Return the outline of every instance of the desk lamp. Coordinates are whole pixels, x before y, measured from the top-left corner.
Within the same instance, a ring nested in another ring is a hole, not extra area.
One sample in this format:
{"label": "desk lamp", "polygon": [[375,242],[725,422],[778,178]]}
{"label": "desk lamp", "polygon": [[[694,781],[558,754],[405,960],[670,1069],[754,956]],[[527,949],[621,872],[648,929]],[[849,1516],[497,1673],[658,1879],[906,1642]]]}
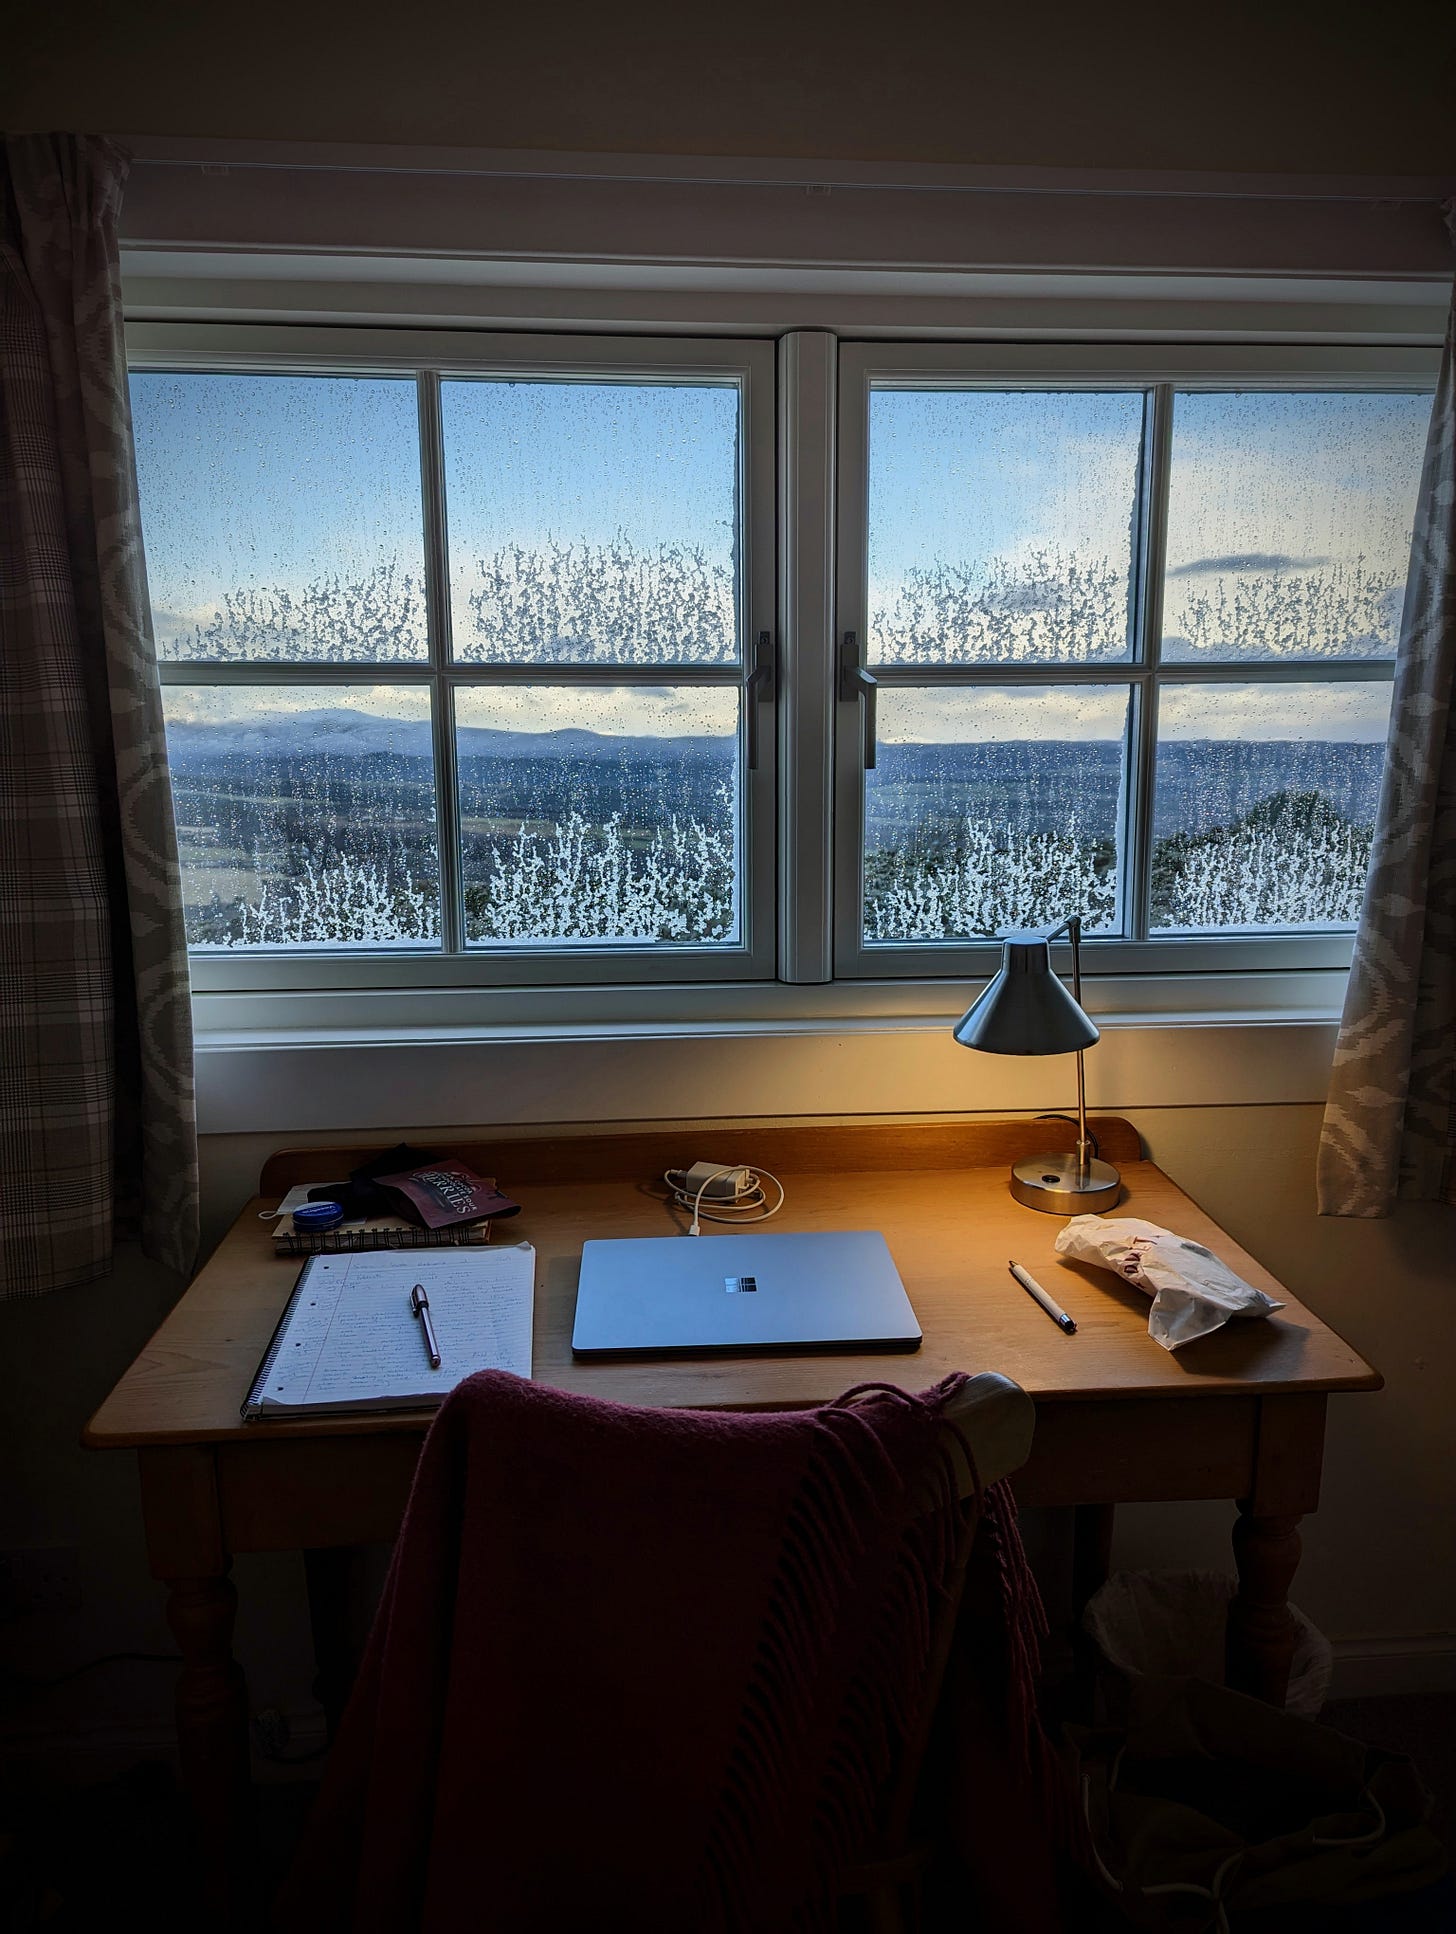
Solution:
{"label": "desk lamp", "polygon": [[[1048,932],[1004,935],[1001,969],[956,1026],[953,1034],[960,1045],[992,1053],[1030,1055],[1076,1052],[1078,1141],[1076,1153],[1031,1158],[1013,1165],[1010,1187],[1014,1199],[1028,1207],[1063,1216],[1097,1212],[1116,1203],[1121,1188],[1117,1168],[1092,1156],[1086,1121],[1083,1051],[1099,1040],[1099,1031],[1080,1005],[1080,916],[1073,916]],[[1071,941],[1074,991],[1070,995],[1050,964],[1050,942],[1065,933]]]}

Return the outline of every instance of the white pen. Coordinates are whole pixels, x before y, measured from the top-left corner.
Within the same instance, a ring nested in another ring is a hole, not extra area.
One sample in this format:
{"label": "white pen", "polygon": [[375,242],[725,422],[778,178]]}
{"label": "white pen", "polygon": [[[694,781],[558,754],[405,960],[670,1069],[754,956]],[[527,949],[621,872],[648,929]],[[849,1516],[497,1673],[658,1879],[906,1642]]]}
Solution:
{"label": "white pen", "polygon": [[1075,1334],[1076,1323],[1028,1272],[1014,1261],[1009,1261],[1008,1266],[1013,1277],[1035,1300],[1067,1335]]}

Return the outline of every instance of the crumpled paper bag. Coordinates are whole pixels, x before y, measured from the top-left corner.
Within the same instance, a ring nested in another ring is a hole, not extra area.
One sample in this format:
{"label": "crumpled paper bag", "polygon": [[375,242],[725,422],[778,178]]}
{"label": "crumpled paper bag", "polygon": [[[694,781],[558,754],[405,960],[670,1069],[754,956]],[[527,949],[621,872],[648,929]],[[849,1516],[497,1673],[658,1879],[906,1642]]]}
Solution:
{"label": "crumpled paper bag", "polygon": [[1233,1318],[1265,1316],[1285,1306],[1244,1281],[1203,1246],[1141,1219],[1080,1215],[1069,1220],[1055,1241],[1057,1253],[1106,1268],[1153,1298],[1148,1333],[1171,1352],[1214,1331]]}

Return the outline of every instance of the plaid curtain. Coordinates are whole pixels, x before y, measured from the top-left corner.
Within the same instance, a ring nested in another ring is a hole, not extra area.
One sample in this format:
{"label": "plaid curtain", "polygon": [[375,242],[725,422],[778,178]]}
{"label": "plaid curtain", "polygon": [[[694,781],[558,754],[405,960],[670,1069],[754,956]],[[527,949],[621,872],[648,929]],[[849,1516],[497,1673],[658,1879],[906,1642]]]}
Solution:
{"label": "plaid curtain", "polygon": [[1319,1208],[1322,1215],[1388,1216],[1399,1198],[1456,1202],[1456,709],[1456,301],[1454,296],[1419,492],[1396,670],[1389,738],[1371,862],[1317,1159]]}
{"label": "plaid curtain", "polygon": [[6,136],[0,210],[0,1298],[37,1294],[107,1274],[115,1236],[138,1234],[147,1253],[174,1270],[190,1269],[197,1242],[197,1178],[189,991],[176,845],[140,532],[122,329],[116,222],[127,158],[107,141],[80,136]]}

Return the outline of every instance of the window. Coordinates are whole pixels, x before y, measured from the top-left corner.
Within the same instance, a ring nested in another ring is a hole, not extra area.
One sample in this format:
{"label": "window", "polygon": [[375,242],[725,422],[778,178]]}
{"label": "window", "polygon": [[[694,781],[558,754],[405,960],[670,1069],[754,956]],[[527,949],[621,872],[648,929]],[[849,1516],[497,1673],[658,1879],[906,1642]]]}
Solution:
{"label": "window", "polygon": [[1421,388],[1358,387],[1272,370],[1135,380],[1109,374],[977,369],[969,352],[856,347],[841,354],[840,676],[837,971],[853,975],[953,972],[998,932],[1052,924],[1077,911],[1098,956],[1121,969],[1331,963],[1358,916],[1378,796],[1393,662],[1430,397]]}
{"label": "window", "polygon": [[966,980],[994,962],[996,933],[1083,914],[1092,970],[1117,975],[1336,968],[1348,959],[1373,824],[1432,363],[1425,351],[847,343],[814,351],[817,391],[801,408],[769,342],[143,324],[135,331],[132,405],[196,985],[222,990],[637,984],[758,981],[826,976],[855,982]]}
{"label": "window", "polygon": [[386,977],[513,979],[761,978],[772,963],[773,733],[757,727],[772,698],[765,634],[773,631],[772,352],[759,345],[599,345],[493,341],[490,357],[457,367],[351,368],[304,356],[134,370],[132,389],[138,468],[191,942],[196,956],[250,961],[276,985],[344,980],[371,962]]}

